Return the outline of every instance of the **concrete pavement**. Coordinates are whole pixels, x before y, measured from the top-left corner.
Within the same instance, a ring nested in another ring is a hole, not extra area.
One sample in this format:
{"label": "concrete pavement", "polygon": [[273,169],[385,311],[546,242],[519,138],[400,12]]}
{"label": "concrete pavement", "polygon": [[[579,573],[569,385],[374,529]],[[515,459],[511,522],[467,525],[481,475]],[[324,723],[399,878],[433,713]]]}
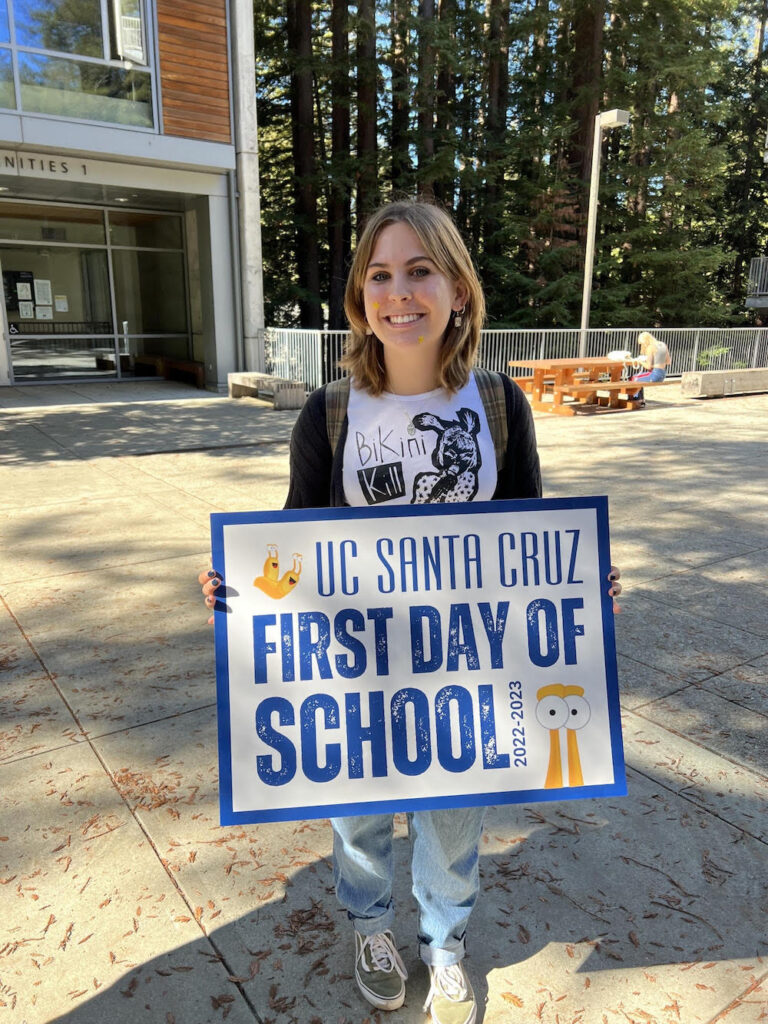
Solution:
{"label": "concrete pavement", "polygon": [[[393,1014],[369,1013],[352,980],[352,938],[332,893],[330,829],[325,821],[219,828],[212,639],[195,579],[207,559],[209,512],[281,507],[287,483],[287,442],[295,414],[161,382],[0,389],[0,913],[0,1019],[29,1024],[146,1021],[150,1024],[268,1024],[421,1023],[427,976],[418,962],[403,820],[398,820],[399,941],[411,978],[406,1006]],[[613,560],[622,567],[625,589],[617,631],[629,792],[628,798],[492,809],[480,859],[484,891],[470,927],[468,964],[487,1024],[751,1024],[768,1019],[768,817],[768,485],[768,395],[689,401],[674,387],[654,389],[644,411],[569,418],[536,415],[546,495],[610,494]]]}

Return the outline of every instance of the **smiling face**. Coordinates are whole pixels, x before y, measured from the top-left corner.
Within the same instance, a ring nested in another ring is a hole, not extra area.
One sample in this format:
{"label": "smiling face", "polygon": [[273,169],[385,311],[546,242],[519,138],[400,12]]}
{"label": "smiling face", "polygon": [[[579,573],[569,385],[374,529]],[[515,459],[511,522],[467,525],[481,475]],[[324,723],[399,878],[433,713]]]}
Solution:
{"label": "smiling face", "polygon": [[383,228],[377,237],[365,276],[363,296],[366,319],[374,334],[383,343],[385,363],[398,354],[417,349],[426,358],[435,359],[442,344],[452,311],[460,309],[466,303],[467,291],[461,282],[452,281],[442,273],[427,253],[418,236],[408,224],[398,221]]}

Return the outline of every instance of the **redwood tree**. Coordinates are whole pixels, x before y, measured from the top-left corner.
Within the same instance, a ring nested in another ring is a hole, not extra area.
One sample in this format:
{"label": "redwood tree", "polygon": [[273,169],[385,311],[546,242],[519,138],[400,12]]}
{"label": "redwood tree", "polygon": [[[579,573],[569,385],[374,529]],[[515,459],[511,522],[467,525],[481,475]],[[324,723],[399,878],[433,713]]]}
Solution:
{"label": "redwood tree", "polygon": [[316,162],[315,158],[312,59],[312,0],[287,0],[287,19],[288,41],[292,68],[290,85],[294,166],[294,197],[296,217],[296,262],[300,292],[299,297],[300,322],[302,327],[319,328],[323,326],[323,317],[320,299],[320,255],[318,234]]}

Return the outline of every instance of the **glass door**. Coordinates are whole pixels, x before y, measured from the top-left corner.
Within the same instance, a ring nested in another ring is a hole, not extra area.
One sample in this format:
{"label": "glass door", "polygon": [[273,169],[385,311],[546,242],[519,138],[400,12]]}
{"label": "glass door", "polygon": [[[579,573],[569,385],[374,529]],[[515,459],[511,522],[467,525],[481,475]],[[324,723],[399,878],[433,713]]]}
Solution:
{"label": "glass door", "polygon": [[11,367],[15,382],[56,378],[116,375],[116,351],[103,211],[90,209],[50,208],[35,204],[7,203],[0,205],[0,256]]}
{"label": "glass door", "polygon": [[[185,253],[182,218],[176,214],[0,201],[0,263],[4,294],[8,362],[13,383],[95,377],[139,377],[163,375],[168,360],[187,360],[190,346]],[[0,384],[4,380],[0,361]]]}

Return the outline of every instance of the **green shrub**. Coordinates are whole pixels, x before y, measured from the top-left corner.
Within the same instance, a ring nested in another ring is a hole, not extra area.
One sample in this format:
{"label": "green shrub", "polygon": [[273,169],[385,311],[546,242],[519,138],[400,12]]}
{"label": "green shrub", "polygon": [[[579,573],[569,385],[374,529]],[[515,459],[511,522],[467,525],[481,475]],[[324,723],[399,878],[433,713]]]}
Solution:
{"label": "green shrub", "polygon": [[714,346],[714,347],[700,351],[697,358],[697,367],[704,370],[712,369],[714,365],[720,363],[722,357],[730,353],[732,348],[725,346]]}

